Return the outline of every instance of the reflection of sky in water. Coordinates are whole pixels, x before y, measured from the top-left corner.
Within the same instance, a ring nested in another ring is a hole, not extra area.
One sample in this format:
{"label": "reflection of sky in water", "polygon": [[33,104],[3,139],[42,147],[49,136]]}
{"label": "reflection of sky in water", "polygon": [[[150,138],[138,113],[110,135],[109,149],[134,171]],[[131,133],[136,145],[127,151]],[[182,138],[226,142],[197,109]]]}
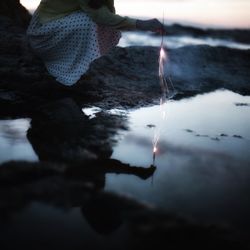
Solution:
{"label": "reflection of sky in water", "polygon": [[[234,209],[250,209],[250,204],[242,205],[244,192],[239,191],[247,188],[250,178],[250,170],[242,162],[250,162],[250,131],[249,127],[250,115],[250,106],[236,106],[235,103],[250,103],[250,97],[244,97],[229,91],[216,91],[216,92],[197,96],[189,99],[169,102],[166,107],[167,118],[163,125],[158,106],[143,108],[134,111],[129,114],[130,126],[130,131],[122,133],[122,138],[114,150],[112,157],[133,165],[148,167],[152,162],[152,141],[154,130],[146,125],[156,125],[156,128],[162,127],[159,145],[159,153],[156,159],[157,171],[152,179],[145,181],[140,180],[136,177],[132,176],[110,174],[106,176],[106,189],[131,195],[169,210],[194,216],[205,218],[209,220],[218,219],[229,219],[241,223],[242,221],[239,214],[235,213]],[[229,213],[224,213],[227,206],[231,207]],[[239,134],[243,139],[232,137]],[[235,204],[235,198],[240,202]],[[248,212],[242,210],[243,214]],[[217,209],[215,214],[214,207]],[[228,136],[220,136],[222,134]]]}
{"label": "reflection of sky in water", "polygon": [[[249,106],[236,106],[235,103],[249,103],[250,99],[229,91],[224,90],[177,101],[172,101],[166,104],[167,120],[163,123],[161,119],[159,106],[138,109],[129,113],[129,118],[131,129],[128,133],[125,133],[124,138],[115,149],[113,157],[118,158],[125,162],[129,159],[129,163],[148,166],[151,162],[151,146],[154,129],[146,126],[151,124],[155,125],[158,130],[160,126],[161,134],[160,142],[162,145],[161,154],[164,154],[169,143],[186,147],[190,145],[203,150],[215,150],[224,154],[228,154],[242,159],[249,160],[248,156],[250,141],[250,133],[248,125],[250,117],[250,110]],[[30,119],[17,119],[15,120],[4,120],[0,121],[0,163],[12,159],[19,159],[38,160],[26,136],[26,133],[30,125]],[[92,113],[99,112],[100,108],[95,107],[82,110],[93,119]],[[142,157],[134,157],[134,152],[141,153]],[[243,139],[232,137],[239,134]],[[186,132],[187,128],[194,132]],[[223,134],[228,136],[219,136]]]}
{"label": "reflection of sky in water", "polygon": [[[148,128],[147,125],[154,124],[156,128],[161,127],[161,136],[160,141],[166,144],[170,143],[176,145],[188,146],[191,145],[200,149],[208,150],[207,149],[232,155],[241,159],[246,159],[250,160],[250,156],[246,153],[250,151],[250,131],[249,127],[250,113],[250,108],[247,106],[236,106],[235,103],[250,102],[250,97],[245,97],[229,91],[224,90],[197,96],[193,98],[185,99],[178,101],[171,101],[166,104],[166,109],[167,117],[166,121],[162,121],[159,105],[147,108],[142,108],[132,112],[129,115],[130,125],[131,131],[124,134],[124,140],[119,143],[114,152],[113,157],[121,159],[125,162],[129,161],[130,163],[135,164],[132,159],[138,157],[133,152],[143,151],[146,158],[149,157],[146,151],[150,150],[151,140],[154,133],[153,129]],[[232,137],[239,134],[243,139]],[[146,163],[150,164],[150,157]],[[185,130],[191,130],[194,132],[188,132]],[[123,152],[132,153],[128,155]],[[228,136],[219,136],[223,134]]]}
{"label": "reflection of sky in water", "polygon": [[[243,44],[227,40],[208,38],[196,38],[188,36],[167,36],[164,41],[166,46],[169,48],[176,48],[188,45],[200,45],[204,44],[212,46],[223,46],[231,48],[241,49],[246,50],[246,49],[250,49],[250,45],[248,44]],[[153,36],[149,34],[151,33],[135,32],[123,32],[123,35],[118,45],[122,47],[131,46],[154,46],[159,47],[161,43],[161,37]]]}
{"label": "reflection of sky in water", "polygon": [[[221,90],[206,94],[178,101],[172,101],[166,104],[167,117],[166,121],[162,122],[159,106],[147,107],[128,112],[130,130],[119,134],[120,139],[114,150],[112,157],[126,163],[137,166],[148,167],[152,162],[152,140],[155,129],[161,128],[160,133],[159,150],[156,160],[157,169],[152,179],[142,180],[132,175],[125,175],[107,174],[105,189],[135,197],[141,201],[145,201],[171,211],[211,222],[216,221],[225,221],[238,224],[250,223],[249,219],[250,204],[246,190],[249,190],[250,176],[250,170],[248,166],[250,161],[250,131],[249,127],[250,113],[250,96],[245,97],[226,90]],[[26,119],[0,121],[0,162],[15,159],[38,160],[26,137],[26,132],[30,125],[30,121]],[[40,208],[47,220],[54,219],[66,224],[78,232],[87,230],[84,221],[77,225],[77,229],[73,228],[71,222],[83,217],[78,210],[72,210],[67,213],[38,205],[27,210],[27,214],[38,213]],[[82,110],[90,115],[94,112],[99,112],[98,108]],[[237,138],[233,135],[242,136],[242,138]],[[148,126],[155,124],[156,128]],[[114,113],[121,112],[117,109]],[[31,223],[30,228],[35,226]]]}
{"label": "reflection of sky in water", "polygon": [[26,133],[30,125],[30,120],[28,119],[18,119],[14,120],[1,120],[0,123],[0,163],[3,162],[10,160],[26,160],[35,161],[38,159],[32,147],[28,141],[26,135]]}

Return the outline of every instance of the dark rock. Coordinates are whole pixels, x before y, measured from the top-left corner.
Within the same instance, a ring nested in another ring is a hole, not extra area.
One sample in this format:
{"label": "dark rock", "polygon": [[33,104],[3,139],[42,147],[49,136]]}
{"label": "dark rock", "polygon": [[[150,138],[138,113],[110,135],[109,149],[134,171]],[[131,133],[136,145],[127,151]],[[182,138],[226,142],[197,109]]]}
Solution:
{"label": "dark rock", "polygon": [[209,137],[209,135],[200,134],[196,134],[197,137]]}
{"label": "dark rock", "polygon": [[244,138],[240,135],[233,135],[234,138],[242,139]]}
{"label": "dark rock", "polygon": [[[117,48],[110,54],[95,61],[92,65],[87,75],[83,77],[73,88],[63,86],[57,83],[53,78],[49,76],[41,61],[34,55],[28,45],[24,30],[20,29],[20,25],[23,27],[27,26],[30,16],[17,0],[5,0],[1,2],[1,8],[0,16],[2,21],[0,25],[0,60],[1,64],[0,73],[0,86],[4,98],[0,96],[0,103],[6,96],[3,91],[8,93],[12,92],[12,99],[7,101],[15,103],[14,96],[18,96],[18,104],[20,104],[20,99],[22,96],[24,104],[34,103],[37,98],[39,101],[58,98],[65,96],[70,96],[79,99],[83,102],[99,101],[100,105],[107,107],[121,106],[126,107],[138,106],[149,103],[154,99],[160,95],[160,89],[158,83],[158,48],[143,47],[123,48]],[[249,51],[242,51],[219,47],[215,48],[207,46],[190,46],[183,48],[169,51],[168,74],[171,77],[178,92],[177,98],[215,89],[218,88],[227,88],[242,94],[249,94],[249,88],[248,84],[249,80]],[[206,31],[193,28],[183,27],[176,25],[171,26],[176,30],[185,30],[200,35],[204,35]],[[16,92],[21,92],[22,94],[17,95]]]}
{"label": "dark rock", "polygon": [[235,106],[240,106],[238,107],[246,106],[250,106],[250,103],[235,103]]}
{"label": "dark rock", "polygon": [[167,35],[180,36],[188,36],[202,38],[206,38],[223,39],[237,42],[245,44],[249,44],[250,42],[250,29],[212,29],[210,28],[206,29],[195,27],[187,26],[178,24],[174,24],[172,25],[166,25],[165,27],[166,33]]}
{"label": "dark rock", "polygon": [[148,124],[147,127],[150,128],[155,128],[157,126],[153,124]]}
{"label": "dark rock", "polygon": [[[167,75],[171,77],[172,81],[177,92],[176,98],[179,98],[200,93],[214,90],[220,88],[225,88],[243,94],[250,94],[249,82],[250,76],[248,69],[250,66],[248,58],[250,55],[250,51],[240,51],[221,47],[215,48],[207,46],[189,46],[168,51]],[[158,48],[148,47],[131,47],[126,49],[118,48],[108,55],[98,60],[93,64],[88,73],[94,82],[101,82],[104,90],[102,94],[105,99],[111,99],[114,106],[119,101],[120,105],[129,106],[140,105],[140,100],[145,103],[152,102],[153,99],[160,95],[160,89],[158,83]],[[126,100],[126,104],[122,104],[121,100]],[[110,93],[117,93],[115,96]],[[206,64],[206,68],[202,67]]]}
{"label": "dark rock", "polygon": [[[220,88],[224,88],[243,94],[249,94],[250,92],[249,83],[250,75],[247,71],[250,61],[246,58],[250,55],[250,51],[243,51],[221,47],[197,46],[190,46],[177,49],[169,52],[169,61],[168,74],[172,76],[172,80],[175,84],[177,91],[186,93],[191,92],[201,93],[202,92],[211,91]],[[207,65],[204,69],[203,65]]]}
{"label": "dark rock", "polygon": [[219,141],[221,140],[217,137],[212,137],[211,140],[218,141]]}
{"label": "dark rock", "polygon": [[[150,104],[150,103],[161,95],[158,76],[158,63],[159,49],[151,47],[141,47],[119,48],[114,49],[110,54],[94,61],[86,75],[82,77],[78,83],[72,87],[66,87],[56,82],[53,77],[49,76],[43,64],[32,52],[27,42],[26,36],[24,31],[13,24],[6,25],[6,21],[0,24],[0,60],[1,64],[0,73],[0,86],[1,92],[0,99],[5,105],[18,103],[21,107],[26,108],[28,113],[31,105],[35,106],[48,101],[68,97],[72,98],[82,105],[90,104],[94,102],[102,108],[125,107],[132,107]],[[248,59],[250,55],[250,51],[238,50],[220,47],[198,46],[188,46],[168,51],[167,76],[171,77],[172,81],[177,92],[176,99],[193,95],[199,93],[210,91],[220,88],[225,88],[243,94],[250,94],[249,82],[250,76],[249,70],[250,64]],[[6,95],[10,95],[10,92],[12,97],[6,103]]]}
{"label": "dark rock", "polygon": [[222,137],[228,137],[228,135],[223,133],[219,135]]}
{"label": "dark rock", "polygon": [[194,131],[190,129],[186,129],[185,131],[189,133],[193,133]]}

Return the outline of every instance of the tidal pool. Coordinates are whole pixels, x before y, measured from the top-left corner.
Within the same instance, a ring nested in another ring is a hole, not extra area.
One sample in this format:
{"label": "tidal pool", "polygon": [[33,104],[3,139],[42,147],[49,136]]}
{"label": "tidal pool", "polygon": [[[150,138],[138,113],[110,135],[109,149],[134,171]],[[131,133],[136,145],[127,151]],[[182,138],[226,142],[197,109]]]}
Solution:
{"label": "tidal pool", "polygon": [[[145,180],[132,175],[118,174],[106,174],[105,183],[105,190],[133,197],[138,200],[196,221],[228,225],[249,232],[248,226],[250,222],[250,201],[249,197],[250,189],[250,131],[249,127],[250,117],[250,97],[237,94],[227,90],[220,90],[177,101],[170,101],[165,105],[166,119],[162,119],[162,111],[158,105],[138,109],[126,112],[130,130],[118,132],[117,142],[113,149],[113,158],[135,166],[148,167],[153,163],[152,142],[155,132],[159,134],[158,150],[155,161],[156,170],[153,176]],[[58,247],[66,249],[69,243],[75,242],[72,246],[83,246],[85,242],[98,242],[105,244],[110,244],[115,248],[119,243],[120,237],[124,239],[122,228],[115,230],[108,236],[100,236],[95,229],[96,225],[90,225],[87,220],[88,216],[82,208],[76,207],[65,210],[57,208],[52,205],[33,202],[14,213],[12,218],[0,224],[1,238],[5,244],[37,247],[37,242],[42,245],[53,240],[54,244],[50,244],[51,248]],[[26,136],[30,123],[30,119],[0,120],[0,162],[5,162],[11,160],[26,160],[37,161],[38,158]],[[96,107],[83,110],[91,119],[95,119],[95,114],[101,111]],[[120,110],[110,110],[111,114],[118,114]],[[10,244],[12,237],[17,240]]]}
{"label": "tidal pool", "polygon": [[[168,144],[177,147],[188,147],[194,149],[198,152],[203,149],[236,157],[242,160],[250,160],[249,150],[250,150],[250,97],[246,96],[245,97],[227,90],[219,90],[214,92],[197,96],[190,98],[177,101],[168,101],[163,108],[159,105],[151,107],[142,108],[128,113],[129,121],[129,132],[121,133],[119,142],[114,148],[113,158],[118,158],[123,161],[133,164],[150,164],[152,156],[152,152],[151,142],[156,130],[159,134],[159,153],[158,160],[160,161],[162,157],[168,150]],[[166,118],[162,120],[162,112],[166,112]]]}
{"label": "tidal pool", "polygon": [[110,174],[106,175],[106,190],[123,193],[157,206],[163,209],[204,222],[219,222],[223,224],[231,224],[243,227],[250,222],[250,201],[248,196],[250,189],[250,111],[250,97],[237,94],[227,90],[220,90],[213,92],[178,101],[170,101],[165,105],[166,119],[162,119],[162,112],[159,106],[148,107],[129,112],[128,116],[130,130],[120,134],[118,143],[114,148],[112,158],[118,159],[123,162],[138,166],[146,167],[152,165],[152,141],[155,131],[160,134],[155,164],[157,169],[152,179],[142,180],[133,176]]}

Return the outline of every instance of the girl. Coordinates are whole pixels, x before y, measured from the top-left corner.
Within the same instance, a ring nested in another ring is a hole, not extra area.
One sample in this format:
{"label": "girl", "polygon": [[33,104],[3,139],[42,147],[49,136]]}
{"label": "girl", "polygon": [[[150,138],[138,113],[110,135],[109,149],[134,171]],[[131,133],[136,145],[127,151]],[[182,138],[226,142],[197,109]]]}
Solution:
{"label": "girl", "polygon": [[50,74],[55,77],[58,82],[68,86],[75,84],[88,69],[91,62],[102,55],[106,54],[109,50],[118,44],[121,35],[120,30],[139,30],[160,32],[162,29],[162,24],[156,19],[145,20],[147,21],[133,19],[128,17],[123,17],[115,14],[114,0],[42,0],[34,14],[27,31],[28,38],[31,46],[37,55],[41,58]]}

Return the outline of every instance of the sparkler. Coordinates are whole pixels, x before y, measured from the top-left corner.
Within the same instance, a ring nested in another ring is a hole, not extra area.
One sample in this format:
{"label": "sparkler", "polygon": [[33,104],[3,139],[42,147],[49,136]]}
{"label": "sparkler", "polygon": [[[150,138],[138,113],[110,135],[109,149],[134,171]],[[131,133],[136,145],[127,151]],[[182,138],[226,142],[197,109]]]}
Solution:
{"label": "sparkler", "polygon": [[[174,87],[170,77],[168,78],[170,86],[171,86],[173,92],[172,94],[167,80],[165,77],[165,72],[164,67],[165,69],[165,64],[167,61],[167,54],[165,49],[164,48],[164,31],[163,33],[164,27],[164,14],[163,12],[162,32],[161,30],[162,35],[160,48],[159,59],[159,77],[160,85],[162,93],[162,96],[160,100],[160,111],[162,118],[163,121],[166,120],[166,111],[165,107],[167,100],[168,100],[173,97],[174,93]],[[156,130],[155,129],[154,136],[152,141],[153,147],[153,165],[155,165],[155,162],[156,154],[158,150],[158,144],[160,137],[160,129]]]}

